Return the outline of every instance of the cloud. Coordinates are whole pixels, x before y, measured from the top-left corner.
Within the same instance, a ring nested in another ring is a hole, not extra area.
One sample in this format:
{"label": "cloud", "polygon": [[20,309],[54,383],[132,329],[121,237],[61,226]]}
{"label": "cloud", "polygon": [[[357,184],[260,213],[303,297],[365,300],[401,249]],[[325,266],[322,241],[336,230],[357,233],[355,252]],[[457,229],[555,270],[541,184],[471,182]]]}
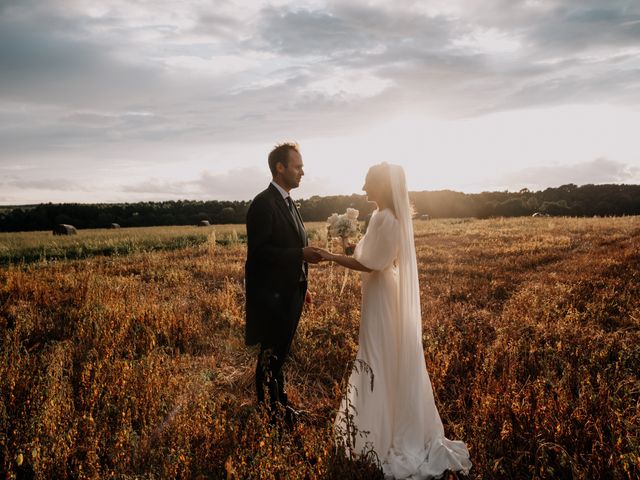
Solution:
{"label": "cloud", "polygon": [[79,107],[115,107],[145,100],[145,91],[153,90],[157,84],[161,73],[159,68],[148,61],[140,58],[134,63],[118,57],[118,52],[110,43],[103,41],[86,31],[87,26],[68,19],[62,19],[52,14],[43,14],[35,18],[13,18],[9,15],[0,17],[0,84],[2,88],[1,98],[6,101],[52,104]]}
{"label": "cloud", "polygon": [[320,9],[269,8],[261,12],[260,37],[268,49],[310,65],[322,63],[337,68],[349,68],[352,75],[367,75],[392,88],[378,90],[380,97],[376,102],[412,108],[428,108],[437,113],[457,117],[532,106],[608,102],[624,104],[640,99],[639,68],[640,8],[628,6],[628,2],[510,2],[495,0],[482,4],[482,9],[469,7],[468,2],[453,2],[454,8],[447,12],[422,7],[426,4],[409,2],[401,8],[389,8],[379,3],[332,3]]}
{"label": "cloud", "polygon": [[609,2],[597,1],[574,1],[555,2],[555,6],[545,15],[539,17],[539,21],[534,23],[527,38],[535,43],[537,48],[550,50],[556,53],[569,53],[584,52],[594,48],[630,46],[640,38],[640,8],[638,4],[622,0],[614,0]]}
{"label": "cloud", "polygon": [[571,183],[579,185],[590,184],[625,183],[640,181],[640,168],[634,166],[604,158],[598,158],[591,161],[569,165],[551,165],[531,167],[506,174],[501,180],[503,184],[512,186],[519,185],[531,188],[544,188]]}
{"label": "cloud", "polygon": [[197,179],[183,181],[175,181],[164,179],[152,179],[134,184],[126,185],[121,188],[123,192],[139,194],[150,194],[160,198],[189,198],[227,200],[250,199],[267,186],[270,178],[265,169],[259,169],[255,167],[233,169],[220,173],[212,173],[204,170]]}
{"label": "cloud", "polygon": [[[215,10],[197,2],[186,2],[173,17],[147,3],[40,2],[24,1],[5,2],[0,18],[0,102],[57,106],[61,112],[41,118],[39,127],[9,132],[27,142],[57,135],[60,115],[67,121],[88,111],[100,116],[122,115],[122,121],[112,121],[90,133],[81,122],[76,122],[77,136],[106,142],[138,139],[158,142],[170,138],[264,138],[289,127],[304,128],[309,135],[331,134],[372,119],[371,112],[392,109],[429,110],[447,116],[465,116],[532,105],[606,101],[627,104],[640,98],[638,41],[640,37],[640,8],[624,2],[566,1],[551,2],[488,0],[481,8],[454,0],[445,9],[440,2],[402,2],[402,7],[386,2],[350,2],[308,3],[306,8],[285,4],[263,8],[248,3],[243,9],[223,1]],[[124,112],[147,111],[151,115],[130,125]]]}
{"label": "cloud", "polygon": [[[477,117],[494,112],[572,104],[637,106],[640,101],[640,3],[623,0],[488,0],[484,1],[353,0],[349,2],[325,0],[262,2],[163,0],[161,9],[155,2],[118,0],[0,0],[0,166],[21,162],[37,163],[46,176],[70,165],[92,170],[122,159],[144,167],[171,148],[171,152],[194,145],[257,144],[284,137],[315,139],[356,135],[396,114],[418,114],[443,119]],[[194,182],[182,185],[160,179],[148,182],[145,188],[171,192],[183,188],[204,196],[206,192]],[[132,151],[145,152],[134,159]],[[593,156],[609,153],[594,151]]]}
{"label": "cloud", "polygon": [[90,191],[90,188],[70,179],[60,178],[50,178],[52,179],[40,180],[11,179],[2,183],[9,187],[14,187],[20,190],[33,190],[56,191]]}
{"label": "cloud", "polygon": [[[255,79],[255,74],[280,83],[293,76],[286,71],[291,68],[299,79],[307,71],[309,80],[320,81],[337,69],[352,69],[354,74],[377,76],[401,88],[424,81],[427,86],[451,95],[465,93],[472,97],[474,92],[468,82],[490,83],[495,94],[509,95],[504,80],[536,84],[566,76],[567,63],[547,63],[562,58],[598,59],[605,65],[619,49],[635,48],[640,38],[640,8],[623,1],[506,2],[502,0],[490,0],[475,8],[466,2],[453,2],[450,11],[437,11],[437,3],[407,2],[401,8],[391,3],[334,2],[303,8],[285,4],[277,7],[236,9],[228,1],[215,11],[195,2],[187,3],[174,18],[143,3],[128,6],[117,1],[101,15],[75,1],[65,8],[63,3],[9,2],[1,18],[0,64],[2,69],[3,96],[93,105],[115,104],[124,107],[158,105],[179,113],[178,101],[185,99],[228,101],[229,86],[256,85],[245,81],[244,73]],[[301,83],[296,91],[280,92],[273,103],[304,92],[307,85]],[[431,89],[412,89],[411,97],[423,101]],[[580,63],[581,79],[590,77],[589,62]],[[206,83],[218,72],[222,74],[219,84]],[[186,78],[179,73],[194,68],[196,74]],[[171,91],[177,101],[174,105],[165,94]],[[227,63],[234,66],[230,71],[216,66]],[[526,85],[515,84],[515,91],[522,91]],[[534,104],[540,97],[534,95],[531,100]],[[155,31],[160,37],[148,36]]]}

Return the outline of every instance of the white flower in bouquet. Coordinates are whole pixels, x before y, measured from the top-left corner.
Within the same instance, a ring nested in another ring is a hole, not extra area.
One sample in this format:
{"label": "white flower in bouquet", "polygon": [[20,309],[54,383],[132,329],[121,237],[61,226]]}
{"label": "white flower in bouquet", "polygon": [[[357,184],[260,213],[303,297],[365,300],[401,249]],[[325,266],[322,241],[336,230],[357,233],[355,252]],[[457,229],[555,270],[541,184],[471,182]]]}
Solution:
{"label": "white flower in bouquet", "polygon": [[357,219],[359,214],[358,210],[351,208],[347,208],[346,212],[340,215],[336,213],[332,214],[327,220],[329,237],[338,238],[342,241],[343,248],[348,249],[347,244],[348,239],[356,236],[359,232],[359,227]]}
{"label": "white flower in bouquet", "polygon": [[346,213],[345,212],[346,217],[350,219],[350,220],[357,221],[359,215],[359,211],[357,209],[351,208],[347,208]]}
{"label": "white flower in bouquet", "polygon": [[347,239],[356,235],[359,231],[357,219],[359,214],[358,210],[352,208],[348,208],[345,214],[339,215],[335,213],[330,216],[327,220],[329,229],[329,233],[333,238],[338,237],[343,239]]}
{"label": "white flower in bouquet", "polygon": [[[355,249],[354,245],[349,244],[349,239],[357,237],[359,233],[359,228],[358,221],[359,211],[352,208],[347,208],[346,212],[340,215],[336,213],[332,214],[327,220],[328,242],[329,249],[330,239],[340,239],[343,250],[346,255],[353,255]],[[341,296],[348,280],[349,270],[345,268],[340,292]]]}

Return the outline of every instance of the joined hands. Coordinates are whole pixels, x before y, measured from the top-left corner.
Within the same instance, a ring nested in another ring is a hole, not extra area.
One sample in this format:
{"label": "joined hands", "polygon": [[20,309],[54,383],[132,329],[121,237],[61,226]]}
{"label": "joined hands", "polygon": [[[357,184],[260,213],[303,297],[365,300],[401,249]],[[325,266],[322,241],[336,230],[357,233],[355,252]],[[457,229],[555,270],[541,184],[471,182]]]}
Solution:
{"label": "joined hands", "polygon": [[309,263],[319,263],[323,261],[332,260],[334,259],[335,255],[321,248],[315,247],[304,247],[303,250],[303,259]]}
{"label": "joined hands", "polygon": [[305,260],[311,263],[318,263],[322,261],[332,261],[340,265],[349,269],[365,272],[372,272],[373,270],[360,263],[353,256],[334,254],[321,248],[313,247],[304,247],[305,256]]}
{"label": "joined hands", "polygon": [[303,247],[303,258],[306,262],[314,264],[320,262],[324,260],[320,254],[315,247]]}

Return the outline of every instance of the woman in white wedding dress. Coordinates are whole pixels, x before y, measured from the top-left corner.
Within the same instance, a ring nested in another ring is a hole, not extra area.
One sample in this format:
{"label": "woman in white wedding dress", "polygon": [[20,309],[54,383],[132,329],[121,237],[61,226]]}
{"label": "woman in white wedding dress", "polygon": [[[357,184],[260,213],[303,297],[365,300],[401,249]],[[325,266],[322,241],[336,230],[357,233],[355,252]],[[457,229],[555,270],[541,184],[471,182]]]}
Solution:
{"label": "woman in white wedding dress", "polygon": [[[356,246],[353,257],[337,255],[318,249],[325,259],[362,272],[362,297],[358,352],[355,366],[350,375],[348,391],[343,399],[335,422],[337,441],[349,446],[356,456],[373,450],[380,461],[385,477],[400,479],[424,479],[439,478],[448,470],[468,474],[471,464],[465,443],[445,438],[443,426],[435,402],[423,352],[419,287],[411,211],[403,168],[399,166],[383,163],[370,168],[363,187],[369,199],[377,204],[365,234]],[[353,439],[345,427],[351,421],[359,433]],[[358,365],[366,363],[374,375],[373,388],[369,373]],[[347,422],[347,412],[354,417]]]}

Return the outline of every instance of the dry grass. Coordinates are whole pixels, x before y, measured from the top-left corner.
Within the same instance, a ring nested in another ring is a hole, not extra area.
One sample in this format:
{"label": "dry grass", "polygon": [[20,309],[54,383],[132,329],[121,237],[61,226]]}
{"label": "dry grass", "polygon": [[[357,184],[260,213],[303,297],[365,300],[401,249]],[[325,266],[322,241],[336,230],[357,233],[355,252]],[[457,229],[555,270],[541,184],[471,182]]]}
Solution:
{"label": "dry grass", "polygon": [[209,242],[224,244],[234,243],[246,235],[244,226],[237,225],[207,226],[206,227],[186,226],[158,227],[146,227],[111,229],[95,229],[79,230],[77,235],[57,236],[48,231],[7,233],[0,231],[0,265],[31,263],[37,261],[67,259],[81,259],[99,255],[115,256],[141,252],[164,250],[172,250],[199,245]]}
{"label": "dry grass", "polygon": [[[312,268],[312,283],[317,305],[304,313],[288,367],[290,399],[308,411],[297,431],[283,437],[268,427],[254,406],[253,377],[255,350],[243,347],[243,280],[244,244],[221,246],[208,242],[183,249],[12,266],[0,269],[0,330],[2,334],[0,377],[0,469],[9,478],[33,472],[37,478],[372,478],[376,470],[371,464],[350,462],[334,451],[331,426],[344,369],[357,350],[359,278],[352,273],[343,296],[338,295],[343,271],[325,264]],[[416,222],[416,234],[421,278],[425,356],[447,436],[467,441],[473,461],[472,478],[637,478],[640,473],[640,378],[640,219],[631,217],[614,219],[519,219]]]}

